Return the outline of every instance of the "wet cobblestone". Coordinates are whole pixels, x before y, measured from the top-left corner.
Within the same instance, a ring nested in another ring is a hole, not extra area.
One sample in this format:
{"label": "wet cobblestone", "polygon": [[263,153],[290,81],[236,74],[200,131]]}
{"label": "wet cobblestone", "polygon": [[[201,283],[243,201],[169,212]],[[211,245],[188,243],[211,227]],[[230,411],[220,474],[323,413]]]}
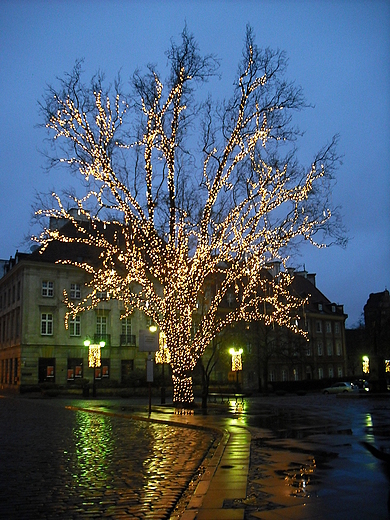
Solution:
{"label": "wet cobblestone", "polygon": [[65,409],[65,402],[11,398],[2,398],[0,402],[0,493],[1,499],[0,518],[6,520],[21,519],[48,520],[59,518],[72,520],[101,518],[110,519],[168,519],[175,505],[193,477],[214,440],[213,434],[207,432],[135,420],[129,418]]}

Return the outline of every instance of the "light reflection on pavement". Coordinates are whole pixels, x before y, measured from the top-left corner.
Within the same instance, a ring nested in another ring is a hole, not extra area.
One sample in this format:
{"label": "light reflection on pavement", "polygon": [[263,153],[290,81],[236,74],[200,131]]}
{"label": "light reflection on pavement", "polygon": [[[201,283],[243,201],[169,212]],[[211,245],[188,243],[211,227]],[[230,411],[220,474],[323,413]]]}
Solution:
{"label": "light reflection on pavement", "polygon": [[326,520],[351,520],[363,518],[376,519],[387,519],[388,515],[386,504],[389,485],[385,469],[380,461],[376,459],[361,445],[361,441],[366,441],[390,453],[390,398],[343,398],[313,394],[304,396],[273,396],[248,399],[242,410],[238,411],[231,407],[230,414],[241,417],[241,423],[246,425],[252,433],[251,460],[246,501],[236,501],[235,507],[245,507],[245,519],[275,520],[288,518]]}

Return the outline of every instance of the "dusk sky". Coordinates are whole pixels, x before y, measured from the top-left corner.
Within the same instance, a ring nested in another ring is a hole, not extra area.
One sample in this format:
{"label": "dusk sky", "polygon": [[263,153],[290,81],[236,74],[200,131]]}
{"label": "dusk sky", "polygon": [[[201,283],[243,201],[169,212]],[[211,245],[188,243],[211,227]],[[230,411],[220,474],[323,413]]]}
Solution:
{"label": "dusk sky", "polygon": [[287,77],[303,87],[306,100],[315,107],[297,115],[296,122],[306,134],[299,144],[302,160],[309,164],[316,152],[336,134],[341,134],[338,151],[345,157],[337,173],[337,184],[333,193],[333,202],[340,206],[350,241],[345,249],[334,247],[325,249],[304,248],[294,264],[317,274],[317,287],[333,302],[343,304],[348,315],[347,326],[352,327],[358,323],[370,293],[390,289],[390,0],[268,0],[215,1],[47,0],[0,0],[0,154],[1,158],[0,221],[0,259],[7,259],[17,251],[30,251],[24,240],[30,229],[31,208],[37,192],[47,192],[71,185],[74,179],[62,173],[47,174],[42,170],[46,162],[39,151],[43,149],[44,130],[35,126],[42,122],[37,108],[47,84],[57,85],[56,78],[71,70],[77,58],[84,58],[85,82],[99,69],[105,71],[107,79],[113,79],[120,68],[123,81],[130,78],[135,69],[154,62],[162,73],[166,64],[165,52],[172,37],[177,41],[185,23],[198,41],[201,52],[216,54],[221,60],[222,79],[206,85],[215,99],[229,96],[240,58],[247,22],[253,27],[258,46],[285,50],[289,59]]}

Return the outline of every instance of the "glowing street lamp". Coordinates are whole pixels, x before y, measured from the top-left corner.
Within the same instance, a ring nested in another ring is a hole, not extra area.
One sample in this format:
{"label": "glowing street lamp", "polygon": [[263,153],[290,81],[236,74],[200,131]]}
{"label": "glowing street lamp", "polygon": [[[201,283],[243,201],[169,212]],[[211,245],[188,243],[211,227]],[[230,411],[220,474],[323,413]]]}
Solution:
{"label": "glowing street lamp", "polygon": [[238,372],[243,370],[242,369],[242,356],[243,350],[241,347],[239,350],[233,349],[235,348],[230,348],[229,351],[232,357],[232,368],[231,366],[232,372],[236,372],[236,380],[237,392],[239,388],[239,381]]}
{"label": "glowing street lamp", "polygon": [[241,348],[238,350],[233,349],[235,348],[230,348],[229,353],[231,354],[232,358],[232,371],[235,372],[242,370],[242,357],[243,349]]}
{"label": "glowing street lamp", "polygon": [[88,364],[89,368],[93,368],[93,397],[96,397],[96,368],[101,367],[101,350],[105,345],[104,340],[97,344],[91,344],[90,340],[84,340],[84,346],[88,347],[89,351],[88,352]]}

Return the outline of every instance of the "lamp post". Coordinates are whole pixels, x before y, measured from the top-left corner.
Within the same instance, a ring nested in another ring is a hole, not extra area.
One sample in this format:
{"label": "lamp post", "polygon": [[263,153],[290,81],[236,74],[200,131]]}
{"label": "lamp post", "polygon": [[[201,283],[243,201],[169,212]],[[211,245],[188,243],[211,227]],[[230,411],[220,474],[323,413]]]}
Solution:
{"label": "lamp post", "polygon": [[166,338],[163,332],[160,332],[159,337],[159,349],[156,353],[155,359],[156,363],[161,364],[162,366],[162,375],[161,398],[161,404],[165,404],[166,400],[166,393],[165,380],[164,367],[165,363],[169,363],[170,359],[169,351],[166,346]]}
{"label": "lamp post", "polygon": [[84,346],[88,347],[89,351],[88,352],[88,364],[89,368],[93,368],[93,397],[96,397],[96,368],[101,367],[101,348],[105,347],[105,343],[106,342],[102,341],[98,344],[91,344],[90,340],[84,340]]}

